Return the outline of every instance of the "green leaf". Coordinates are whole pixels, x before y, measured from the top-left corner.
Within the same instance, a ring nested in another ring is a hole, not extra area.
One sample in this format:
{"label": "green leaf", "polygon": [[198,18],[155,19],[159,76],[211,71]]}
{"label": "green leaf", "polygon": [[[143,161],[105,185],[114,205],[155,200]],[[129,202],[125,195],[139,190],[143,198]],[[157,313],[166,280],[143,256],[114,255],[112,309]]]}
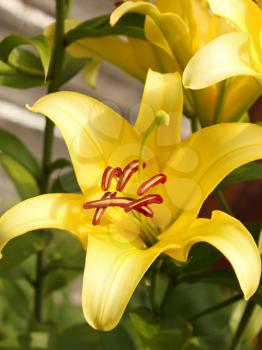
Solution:
{"label": "green leaf", "polygon": [[117,328],[110,332],[100,332],[100,342],[101,346],[100,349],[105,350],[113,350],[111,349],[118,350],[123,350],[121,349],[130,350],[135,350],[136,348],[133,341],[129,335],[121,325],[117,327]]}
{"label": "green leaf", "polygon": [[70,350],[74,349],[81,350],[123,350],[121,349],[130,350],[135,350],[135,348],[131,338],[130,337],[123,327],[119,326],[115,329],[109,333],[101,332],[96,331],[90,327],[86,324],[82,324],[67,329],[63,332],[58,335],[51,337],[48,350],[58,350],[56,349]]}
{"label": "green leaf", "polygon": [[253,180],[261,180],[262,178],[262,163],[254,162],[255,163],[250,163],[246,164],[235,170],[222,181],[219,186],[221,188],[237,183]]}
{"label": "green leaf", "polygon": [[10,241],[4,249],[3,252],[3,257],[0,261],[0,276],[3,278],[10,277],[10,272],[19,267],[22,262],[32,255],[43,250],[50,241],[51,237],[47,232],[43,231],[35,231],[22,236],[16,238]]}
{"label": "green leaf", "polygon": [[3,153],[9,156],[15,160],[32,174],[35,178],[39,178],[41,173],[40,168],[36,159],[23,142],[19,139],[13,134],[5,130],[0,128],[0,153]]}
{"label": "green leaf", "polygon": [[76,278],[79,274],[83,272],[83,268],[82,270],[78,270],[68,269],[61,267],[62,268],[57,267],[55,270],[48,274],[45,280],[44,291],[45,289],[45,295],[48,295],[52,293],[57,290],[61,290],[60,291]]}
{"label": "green leaf", "polygon": [[9,56],[8,63],[13,67],[22,73],[32,75],[38,77],[43,78],[44,74],[42,65],[40,59],[34,54],[28,50],[18,47],[13,50],[12,51]]}
{"label": "green leaf", "polygon": [[37,50],[41,60],[44,70],[45,75],[45,79],[47,78],[48,72],[52,54],[52,51],[51,46],[48,39],[44,36],[42,35],[38,35],[30,40],[32,44]]}
{"label": "green leaf", "polygon": [[47,76],[52,53],[51,46],[47,38],[43,35],[39,35],[31,39],[26,38],[20,35],[13,34],[6,37],[1,41],[0,46],[0,58],[4,61],[8,61],[9,56],[13,49],[21,45],[29,45],[34,47],[37,51],[41,60],[45,75],[46,78]]}
{"label": "green leaf", "polygon": [[39,78],[32,76],[27,75],[20,72],[16,70],[7,64],[3,63],[5,62],[0,61],[0,85],[6,86],[19,89],[25,89],[44,85],[44,80],[41,78]]}
{"label": "green leaf", "polygon": [[56,180],[54,182],[52,186],[52,192],[61,193],[59,192],[72,193],[76,193],[81,192],[81,191],[77,182],[75,174],[71,167],[70,168],[68,167],[69,168],[64,168],[60,173]]}
{"label": "green leaf", "polygon": [[99,350],[99,334],[93,330],[87,325],[82,325],[78,325],[70,328],[58,335],[51,337],[49,345],[49,350],[58,350],[56,349],[70,350],[74,349],[81,350]]}
{"label": "green leaf", "polygon": [[0,43],[0,58],[4,61],[8,61],[8,59],[9,55],[14,48],[21,45],[30,45],[30,40],[21,36],[22,35],[12,34],[3,39]]}
{"label": "green leaf", "polygon": [[[152,339],[158,335],[159,331],[159,325],[155,322],[153,321],[152,316],[151,314],[142,314],[140,311],[140,314],[132,312],[129,315],[131,321],[134,327],[138,332],[141,337],[147,339]],[[145,312],[144,308],[142,312]]]}
{"label": "green leaf", "polygon": [[69,160],[62,158],[60,158],[56,160],[48,165],[47,169],[49,173],[51,173],[56,170],[65,168],[66,167],[71,166],[71,164]]}
{"label": "green leaf", "polygon": [[137,331],[140,336],[143,345],[143,349],[158,350],[166,349],[169,350],[179,350],[184,349],[189,337],[191,336],[191,329],[190,325],[176,318],[172,320],[168,320],[156,318],[155,316],[148,313],[131,313],[130,316],[131,322],[133,326]]}
{"label": "green leaf", "polygon": [[0,76],[3,75],[12,75],[16,74],[16,70],[6,63],[1,60],[0,61]]}
{"label": "green leaf", "polygon": [[30,198],[36,196],[40,194],[40,190],[36,180],[32,174],[18,162],[9,156],[5,154],[0,154],[0,162],[4,169],[7,174],[10,178],[14,184],[21,199],[25,199]]}
{"label": "green leaf", "polygon": [[51,293],[56,290],[61,289],[67,285],[78,275],[83,272],[84,267],[85,253],[80,243],[77,239],[71,235],[65,232],[57,231],[53,236],[52,242],[49,246],[48,252],[46,252],[47,267],[46,268],[47,273],[45,281],[44,292],[47,295]]}
{"label": "green leaf", "polygon": [[79,59],[73,58],[70,54],[66,53],[65,56],[62,73],[61,76],[61,84],[63,84],[68,81],[72,78],[80,71],[84,68],[84,66],[88,64],[90,61],[90,59],[89,58]]}
{"label": "green leaf", "polygon": [[144,28],[144,24],[145,16],[138,14],[127,14],[113,27],[109,24],[110,15],[101,16],[84,22],[72,30],[69,31],[66,37],[67,44],[70,44],[75,41],[79,39],[88,38],[101,37],[109,35],[122,35],[141,39],[145,39]]}
{"label": "green leaf", "polygon": [[[189,284],[186,283],[177,285],[170,293],[165,303],[165,306],[163,312],[167,323],[169,320],[173,320],[174,316],[178,319],[186,320],[206,309],[225,301],[227,297],[221,293],[221,287],[204,283]],[[229,321],[232,308],[235,308],[235,303],[234,305],[206,315],[194,321],[194,336],[209,338],[209,344],[221,344],[221,349],[227,349],[226,344],[232,337]],[[218,347],[208,346],[207,350],[216,350]]]}
{"label": "green leaf", "polygon": [[9,304],[9,307],[13,307],[15,304],[16,313],[17,313],[19,317],[26,318],[28,317],[30,310],[28,299],[28,298],[25,294],[19,283],[19,280],[8,278],[10,279],[5,279],[0,281],[0,288],[1,294],[5,297]]}
{"label": "green leaf", "polygon": [[19,337],[19,341],[21,348],[19,349],[24,350],[37,350],[48,349],[48,345],[50,333],[43,331],[33,331],[31,332],[23,335]]}

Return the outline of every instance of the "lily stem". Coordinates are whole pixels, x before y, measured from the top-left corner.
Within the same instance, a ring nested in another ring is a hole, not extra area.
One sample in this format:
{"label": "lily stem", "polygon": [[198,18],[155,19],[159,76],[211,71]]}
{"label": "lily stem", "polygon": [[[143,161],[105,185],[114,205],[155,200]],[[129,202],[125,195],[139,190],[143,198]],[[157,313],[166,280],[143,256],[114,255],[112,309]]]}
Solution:
{"label": "lily stem", "polygon": [[242,299],[242,294],[238,294],[222,302],[211,307],[209,307],[199,312],[192,316],[188,319],[189,322],[193,322],[197,320],[202,317],[219,310],[231,305],[236,302]]}
{"label": "lily stem", "polygon": [[197,118],[195,117],[194,116],[191,120],[191,127],[192,133],[194,133],[198,131],[199,129],[199,122]]}
{"label": "lily stem", "polygon": [[[57,92],[60,86],[62,69],[65,49],[64,44],[64,29],[65,7],[67,3],[67,0],[56,0],[56,17],[55,40],[50,70],[51,80],[46,93]],[[48,186],[50,174],[49,175],[48,166],[52,157],[54,134],[54,124],[50,120],[46,118],[45,125],[43,145],[42,170],[41,185],[41,193],[43,194],[48,192]],[[35,318],[40,322],[42,322],[43,287],[44,278],[43,267],[43,250],[37,254],[36,270],[35,293],[35,301],[34,310]]]}
{"label": "lily stem", "polygon": [[251,299],[247,304],[245,310],[239,323],[238,327],[234,336],[230,347],[229,350],[238,350],[240,349],[243,337],[244,334],[247,327],[248,327],[249,321],[252,315],[256,305]]}

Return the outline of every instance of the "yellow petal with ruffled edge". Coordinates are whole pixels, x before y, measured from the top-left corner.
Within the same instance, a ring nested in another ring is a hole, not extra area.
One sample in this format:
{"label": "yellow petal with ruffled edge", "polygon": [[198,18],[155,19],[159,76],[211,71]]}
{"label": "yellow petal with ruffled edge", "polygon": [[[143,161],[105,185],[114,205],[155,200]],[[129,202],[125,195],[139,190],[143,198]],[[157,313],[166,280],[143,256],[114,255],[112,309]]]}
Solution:
{"label": "yellow petal with ruffled edge", "polygon": [[140,281],[147,270],[157,257],[166,249],[173,249],[177,246],[169,241],[159,243],[148,249],[143,250],[137,248],[130,242],[121,238],[121,230],[118,237],[110,232],[109,228],[107,233],[99,228],[95,234],[89,235],[84,275],[82,298],[83,311],[86,319],[89,324],[96,329],[108,331],[114,328],[118,323],[137,285]]}
{"label": "yellow petal with ruffled edge", "polygon": [[252,37],[258,37],[259,35],[262,23],[262,13],[260,8],[251,0],[218,0],[220,1],[214,0],[207,0],[210,5],[212,12],[217,15],[228,19],[238,26],[242,31],[249,32]]}
{"label": "yellow petal with ruffled edge", "polygon": [[186,88],[195,89],[201,89],[228,78],[239,75],[244,75],[253,76],[261,80],[262,80],[262,68],[260,72],[252,59],[249,38],[247,33],[234,32],[219,37],[208,44],[198,51],[189,62],[183,74],[183,83]]}
{"label": "yellow petal with ruffled edge", "polygon": [[34,230],[49,228],[65,230],[76,236],[86,248],[88,227],[93,228],[88,225],[90,214],[83,210],[83,204],[85,200],[84,196],[76,194],[46,194],[28,199],[16,205],[10,209],[0,217],[0,252],[10,240],[21,235]]}
{"label": "yellow petal with ruffled edge", "polygon": [[251,0],[230,0],[232,1],[222,0],[218,1],[214,0],[208,0],[210,5],[213,12],[218,15],[230,20],[239,27],[241,31],[246,32],[249,34],[252,43],[252,47],[251,47],[253,59],[256,60],[262,71],[262,61],[261,57],[262,51],[262,39],[261,35],[262,23],[262,13],[260,8]]}
{"label": "yellow petal with ruffled edge", "polygon": [[163,167],[173,150],[174,145],[181,141],[181,129],[183,105],[183,95],[181,79],[179,73],[172,73],[162,74],[149,70],[147,77],[140,109],[135,125],[135,128],[142,138],[143,135],[155,119],[157,112],[162,110],[168,113],[170,118],[168,125],[162,125],[155,129],[153,135],[151,135],[148,141],[154,150],[160,167]]}
{"label": "yellow petal with ruffled edge", "polygon": [[229,123],[211,126],[200,130],[181,143],[174,151],[173,155],[167,163],[166,168],[162,170],[167,176],[168,180],[165,185],[166,195],[165,201],[170,201],[173,207],[172,211],[177,225],[186,226],[196,218],[205,199],[228,174],[235,169],[244,164],[262,158],[262,127],[256,125],[245,123]]}
{"label": "yellow petal with ruffled edge", "polygon": [[[128,13],[133,12],[144,14],[146,15],[157,25],[163,36],[163,40],[159,38],[159,33],[156,33],[155,29],[150,23],[146,23],[145,28],[146,37],[149,41],[165,50],[166,48],[165,41],[166,41],[178,62],[181,67],[185,66],[190,56],[190,50],[191,46],[190,39],[190,34],[184,21],[179,16],[174,13],[161,13],[153,4],[141,1],[135,2],[127,1],[116,9],[112,14],[110,20],[110,25],[115,25],[119,21],[121,17]],[[173,35],[174,31],[177,35]]]}
{"label": "yellow petal with ruffled edge", "polygon": [[[126,144],[138,144],[138,139],[136,133],[129,123],[110,108],[102,103],[88,96],[79,93],[66,91],[50,94],[39,99],[32,107],[28,107],[31,111],[45,115],[53,121],[60,130],[67,145],[77,178],[81,190],[90,197],[92,192],[96,193],[100,187],[101,177],[106,166],[117,148],[125,147]],[[120,166],[123,164],[119,164],[112,163],[111,166]]]}
{"label": "yellow petal with ruffled edge", "polygon": [[197,219],[186,231],[179,232],[175,224],[165,233],[161,235],[160,241],[150,248],[142,250],[136,247],[132,242],[121,237],[121,230],[113,226],[109,226],[103,230],[100,228],[94,233],[89,236],[84,275],[82,298],[83,311],[87,322],[96,329],[108,331],[114,328],[118,323],[136,287],[149,267],[160,254],[164,252],[170,256],[180,261],[187,261],[188,253],[193,244],[200,242],[207,242],[221,251],[229,261],[234,269],[246,299],[250,297],[256,290],[259,282],[261,270],[259,253],[253,238],[243,225],[236,219],[222,212],[214,212],[211,219]]}
{"label": "yellow petal with ruffled edge", "polygon": [[[261,273],[261,261],[259,252],[256,244],[252,236],[242,223],[233,217],[220,211],[214,211],[211,219],[198,219],[186,230],[180,233],[178,239],[183,248],[180,250],[174,250],[167,253],[177,260],[185,262],[188,258],[189,251],[193,245],[199,242],[205,242],[210,244],[219,250],[228,260],[231,264],[235,272],[244,295],[245,299],[249,299],[255,292],[259,284]],[[168,231],[168,235],[172,237],[172,226]],[[162,234],[162,239],[164,240],[165,234]]]}

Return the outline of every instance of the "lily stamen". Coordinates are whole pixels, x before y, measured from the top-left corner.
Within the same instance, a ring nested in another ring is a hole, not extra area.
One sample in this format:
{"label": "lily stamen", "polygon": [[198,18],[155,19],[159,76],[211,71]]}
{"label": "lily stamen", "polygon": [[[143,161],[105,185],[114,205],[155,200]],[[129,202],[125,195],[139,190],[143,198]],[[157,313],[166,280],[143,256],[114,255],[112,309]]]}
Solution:
{"label": "lily stamen", "polygon": [[119,180],[122,174],[122,171],[120,167],[113,168],[109,166],[105,169],[105,170],[103,174],[101,183],[101,187],[103,191],[107,191],[110,187],[113,178],[114,178]]}
{"label": "lily stamen", "polygon": [[[93,225],[98,225],[101,221],[102,217],[106,210],[106,208],[97,208],[94,215],[92,222]],[[115,194],[113,194],[110,192],[106,192],[101,198],[101,199],[105,199]]]}
{"label": "lily stamen", "polygon": [[109,198],[91,201],[84,204],[84,209],[95,209],[100,208],[115,207],[113,206],[118,207],[125,208],[127,204],[128,204],[133,201],[133,199],[125,197],[117,197],[111,198],[112,197]]}
{"label": "lily stamen", "polygon": [[[130,179],[132,175],[136,173],[139,169],[139,160],[133,160],[125,167],[120,178],[116,188],[118,192],[119,191],[123,191],[126,185]],[[145,163],[143,163],[141,168],[145,168]]]}
{"label": "lily stamen", "polygon": [[[108,207],[118,207],[122,208],[127,212],[134,210],[147,217],[153,218],[154,214],[149,205],[154,204],[160,204],[163,202],[163,198],[157,194],[149,194],[139,199],[137,199],[126,197],[117,197],[117,192],[108,192],[113,178],[118,179],[116,190],[119,191],[123,191],[123,190],[133,174],[140,170],[140,167],[145,168],[146,164],[138,160],[132,160],[123,170],[119,167],[114,168],[110,166],[106,167],[102,175],[101,190],[106,191],[100,199],[84,203],[83,208],[86,209],[96,209],[92,222],[94,226],[99,224],[105,212]],[[162,183],[162,184],[166,182],[167,178],[164,174],[158,174],[143,182],[137,190],[137,194],[141,196],[150,189],[155,186]]]}
{"label": "lily stamen", "polygon": [[152,194],[154,195],[147,195],[144,197],[140,199],[136,200],[134,200],[123,208],[126,212],[128,212],[134,209],[142,207],[146,207],[151,204],[160,204],[164,201],[163,200],[161,196],[157,194]]}
{"label": "lily stamen", "polygon": [[159,184],[164,184],[167,180],[167,179],[166,175],[162,174],[158,174],[154,176],[142,183],[137,190],[137,194],[140,195],[142,195],[147,192],[153,187],[154,187]]}

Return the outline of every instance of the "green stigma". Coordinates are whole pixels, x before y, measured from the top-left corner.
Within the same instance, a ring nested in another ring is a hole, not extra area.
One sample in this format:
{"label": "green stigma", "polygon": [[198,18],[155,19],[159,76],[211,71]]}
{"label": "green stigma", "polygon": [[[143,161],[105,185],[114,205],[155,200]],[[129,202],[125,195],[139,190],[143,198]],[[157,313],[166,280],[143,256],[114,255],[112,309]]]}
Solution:
{"label": "green stigma", "polygon": [[139,163],[140,163],[139,168],[139,172],[141,175],[141,171],[143,168],[143,154],[145,145],[148,139],[152,134],[159,126],[163,125],[168,126],[170,123],[170,117],[168,113],[163,110],[158,110],[155,115],[155,119],[152,122],[148,128],[144,133],[141,144],[139,155]]}
{"label": "green stigma", "polygon": [[159,110],[156,114],[156,117],[154,122],[153,123],[155,122],[157,125],[157,126],[164,125],[168,126],[170,123],[170,117],[168,113],[163,110]]}

